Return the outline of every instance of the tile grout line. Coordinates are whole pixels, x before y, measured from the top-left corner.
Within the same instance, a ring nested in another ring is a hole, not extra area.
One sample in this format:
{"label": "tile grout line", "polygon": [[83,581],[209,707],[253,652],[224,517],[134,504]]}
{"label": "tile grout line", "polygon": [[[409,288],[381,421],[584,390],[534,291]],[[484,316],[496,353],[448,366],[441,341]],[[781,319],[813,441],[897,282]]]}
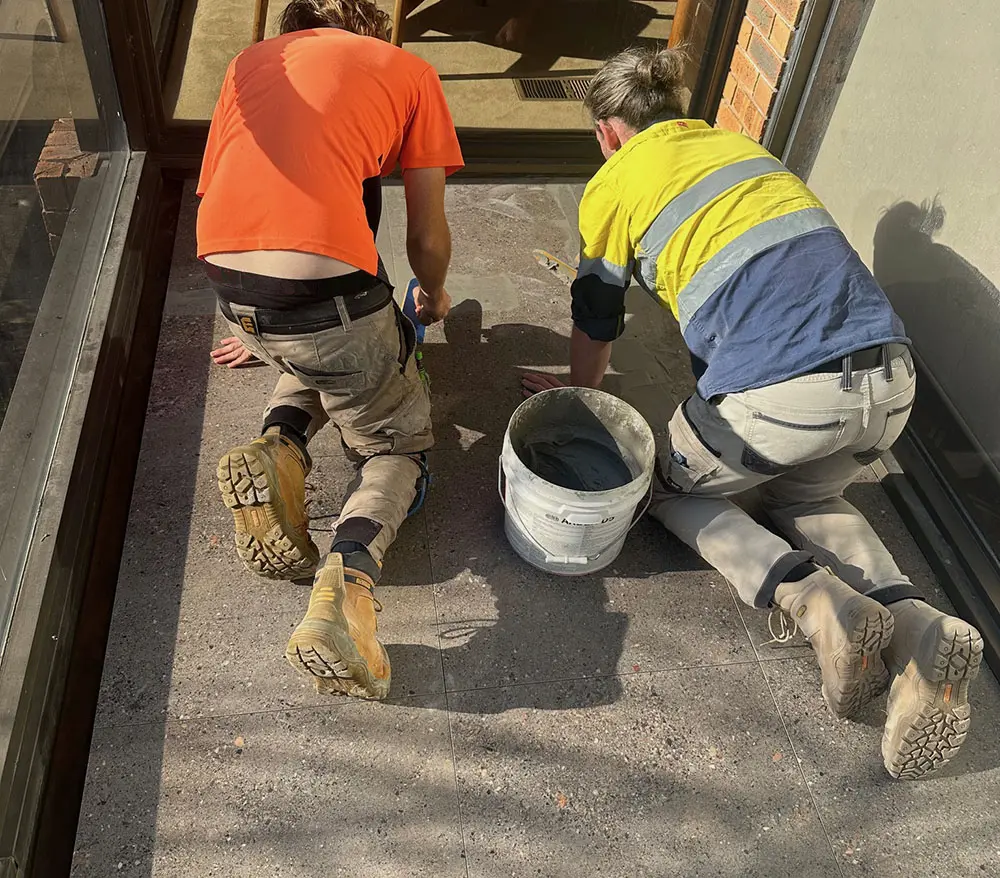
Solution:
{"label": "tile grout line", "polygon": [[[760,673],[796,763],[796,768],[811,802],[813,809],[828,844],[837,872],[843,878],[844,872],[838,857],[829,831],[824,820],[814,793],[805,775],[801,760],[787,724],[765,670],[764,661],[761,657],[744,615],[743,609],[734,589],[729,585],[730,595],[746,632]],[[776,659],[769,659],[768,663],[773,664]]]}
{"label": "tile grout line", "polygon": [[438,630],[437,637],[442,682],[451,751],[455,793],[461,844],[461,852],[464,864],[466,878],[470,877],[470,856],[467,843],[457,767],[457,753],[453,719],[446,675],[444,649],[442,648],[440,627],[438,623],[438,609],[436,580],[433,557],[431,550],[431,536],[429,524],[429,512],[425,506],[423,521],[427,548],[428,562],[430,573],[432,598],[435,626]]}
{"label": "tile grout line", "polygon": [[844,872],[830,833],[819,807],[814,792],[805,775],[802,762],[797,750],[769,679],[764,671],[763,665],[759,663],[759,669],[792,752],[792,754],[796,761],[796,767],[808,794],[815,813],[828,844],[833,861],[839,875],[844,876]]}

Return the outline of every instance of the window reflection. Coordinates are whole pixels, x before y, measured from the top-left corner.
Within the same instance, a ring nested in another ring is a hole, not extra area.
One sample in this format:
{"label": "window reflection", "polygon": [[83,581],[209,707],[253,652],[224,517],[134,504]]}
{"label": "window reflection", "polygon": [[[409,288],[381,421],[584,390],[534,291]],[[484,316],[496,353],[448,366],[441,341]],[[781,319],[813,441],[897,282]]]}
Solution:
{"label": "window reflection", "polygon": [[[46,473],[41,465],[55,442],[61,416],[58,400],[65,400],[72,377],[74,357],[65,357],[66,369],[54,369],[55,351],[78,350],[97,281],[98,255],[104,251],[127,157],[124,128],[118,106],[99,0],[0,0],[0,570],[0,643],[5,637],[33,524]],[[29,516],[9,513],[15,497]]]}
{"label": "window reflection", "polygon": [[[554,129],[585,129],[589,127],[577,93],[571,89],[562,97],[524,100],[524,90],[515,80],[523,78],[590,75],[605,58],[630,45],[668,40],[676,3],[655,0],[402,0],[407,15],[401,29],[404,48],[430,61],[440,73],[457,126],[465,128]],[[252,42],[255,11],[262,0],[146,0],[155,34],[158,45],[167,45],[163,29],[173,27],[172,47],[164,79],[165,115],[175,121],[207,121],[211,116],[226,67],[233,56]],[[271,0],[266,5],[266,37],[277,35],[277,20],[286,2]],[[378,0],[379,6],[392,15],[396,0]],[[168,6],[178,4],[173,21]]]}

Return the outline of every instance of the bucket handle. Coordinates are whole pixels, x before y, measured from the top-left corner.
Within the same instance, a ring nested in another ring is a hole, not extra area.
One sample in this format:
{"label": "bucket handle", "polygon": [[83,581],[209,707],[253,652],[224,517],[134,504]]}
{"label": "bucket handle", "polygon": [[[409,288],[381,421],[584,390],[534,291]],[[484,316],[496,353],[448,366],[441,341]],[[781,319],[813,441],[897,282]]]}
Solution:
{"label": "bucket handle", "polygon": [[[545,555],[546,563],[591,563],[600,557],[600,553],[593,556],[554,556],[549,553],[548,549],[539,543],[530,532],[525,525],[516,509],[506,504],[506,477],[503,467],[502,460],[498,460],[498,494],[505,509],[515,517],[521,531],[534,546]],[[648,510],[652,500],[653,492],[653,486],[652,481],[646,495],[640,511],[636,512],[626,534],[630,533]]]}

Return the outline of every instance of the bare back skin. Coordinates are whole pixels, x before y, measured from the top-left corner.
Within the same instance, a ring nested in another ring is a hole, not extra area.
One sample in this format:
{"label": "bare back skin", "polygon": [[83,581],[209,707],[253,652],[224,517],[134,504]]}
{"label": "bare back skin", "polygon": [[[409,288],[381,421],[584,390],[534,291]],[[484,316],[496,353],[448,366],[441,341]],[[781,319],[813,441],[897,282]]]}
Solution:
{"label": "bare back skin", "polygon": [[297,251],[273,250],[260,250],[229,253],[213,254],[205,257],[206,261],[219,267],[265,276],[294,280],[309,280],[343,276],[358,271],[358,268],[327,256]]}

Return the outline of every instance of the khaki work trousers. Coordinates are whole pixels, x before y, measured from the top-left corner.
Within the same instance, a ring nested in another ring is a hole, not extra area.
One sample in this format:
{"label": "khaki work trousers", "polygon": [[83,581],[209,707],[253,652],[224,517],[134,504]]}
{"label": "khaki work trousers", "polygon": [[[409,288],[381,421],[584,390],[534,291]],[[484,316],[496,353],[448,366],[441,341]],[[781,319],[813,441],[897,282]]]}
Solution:
{"label": "khaki work trousers", "polygon": [[[728,395],[713,403],[693,395],[677,409],[669,424],[669,442],[659,456],[650,514],[702,556],[733,584],[742,600],[751,606],[767,607],[779,582],[798,564],[813,559],[859,591],[875,596],[881,588],[912,586],[863,515],[841,496],[845,488],[900,436],[913,404],[916,380],[911,357],[907,351],[891,361],[890,366],[853,372],[850,389],[845,389],[841,374],[816,373],[763,388]],[[784,538],[763,527],[727,498],[757,488],[772,524]]]}
{"label": "khaki work trousers", "polygon": [[[247,348],[281,373],[264,417],[278,407],[294,407],[309,414],[308,439],[330,421],[339,429],[347,455],[359,466],[338,520],[336,537],[364,543],[379,565],[412,504],[422,469],[413,457],[433,446],[429,392],[420,379],[413,354],[413,328],[392,303],[378,312],[353,320],[348,328],[341,326],[293,335],[273,334],[250,335],[237,323],[230,323],[233,332]],[[254,317],[255,308],[233,304],[231,308],[238,322],[244,316]]]}

